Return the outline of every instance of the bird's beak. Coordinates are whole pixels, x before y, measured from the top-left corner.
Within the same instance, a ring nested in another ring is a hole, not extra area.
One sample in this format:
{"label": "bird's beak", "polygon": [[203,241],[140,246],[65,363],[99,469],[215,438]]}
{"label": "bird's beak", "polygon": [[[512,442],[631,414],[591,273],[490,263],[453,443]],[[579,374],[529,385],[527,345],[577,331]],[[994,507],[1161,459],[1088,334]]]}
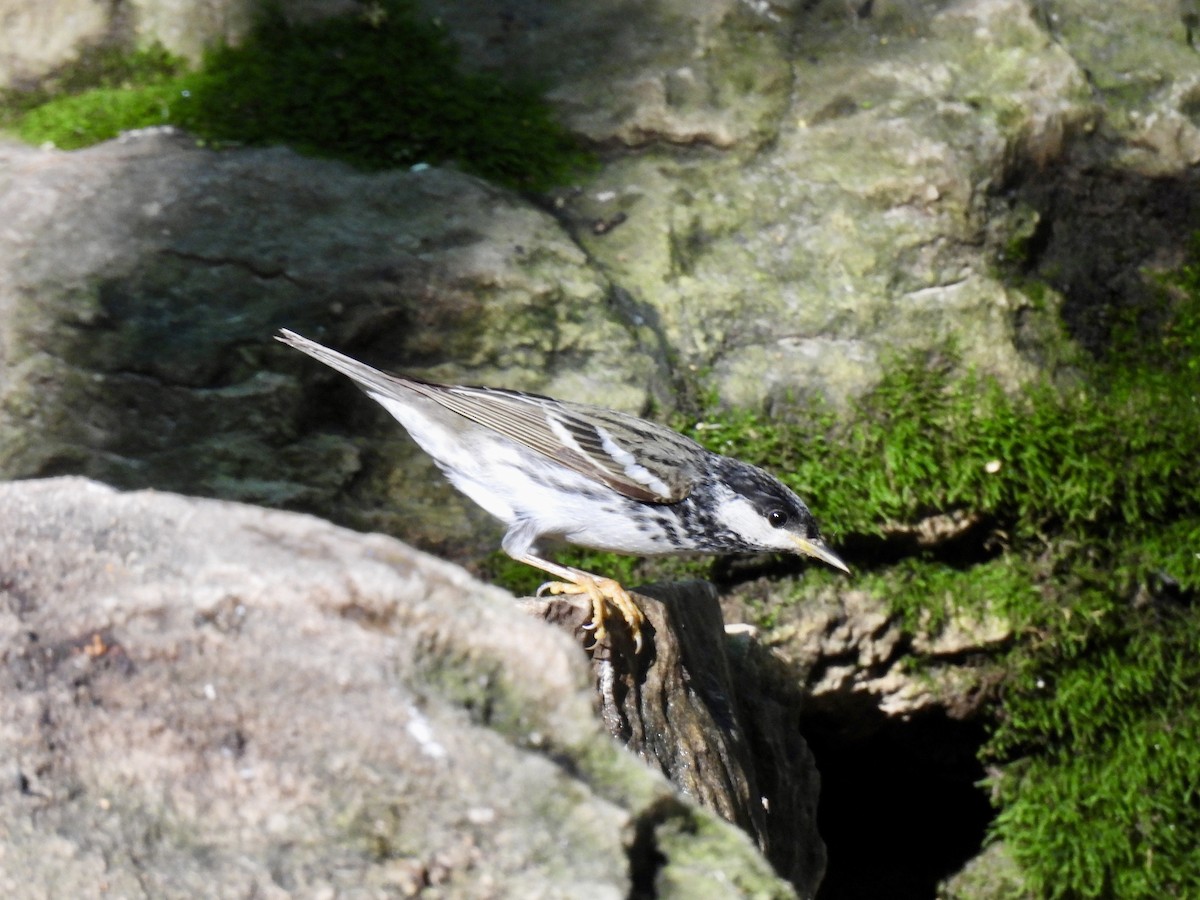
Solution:
{"label": "bird's beak", "polygon": [[820,560],[833,567],[851,575],[850,568],[820,539],[806,539],[792,534],[792,537],[801,553]]}

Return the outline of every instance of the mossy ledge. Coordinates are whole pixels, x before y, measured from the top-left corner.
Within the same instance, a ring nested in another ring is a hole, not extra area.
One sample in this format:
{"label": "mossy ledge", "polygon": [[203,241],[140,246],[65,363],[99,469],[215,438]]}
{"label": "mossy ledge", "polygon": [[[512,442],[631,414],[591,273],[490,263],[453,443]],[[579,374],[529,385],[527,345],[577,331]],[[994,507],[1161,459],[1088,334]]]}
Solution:
{"label": "mossy ledge", "polygon": [[[745,410],[710,411],[690,424],[693,435],[714,449],[772,469],[807,499],[859,576],[858,585],[889,601],[894,614],[913,629],[929,629],[957,614],[1003,615],[1017,637],[990,665],[1003,673],[990,714],[990,736],[982,750],[998,812],[990,830],[1021,868],[1033,894],[1046,897],[1191,896],[1200,893],[1200,815],[1194,776],[1200,769],[1200,655],[1200,470],[1194,462],[1200,442],[1200,247],[1197,242],[1191,262],[1161,280],[1158,309],[1117,331],[1105,358],[1080,361],[1081,377],[1065,390],[1044,379],[1014,396],[980,375],[960,372],[953,348],[895,361],[888,376],[847,415],[808,410],[768,416]],[[918,550],[909,539],[915,524],[949,515],[972,524],[969,538]],[[811,572],[791,604],[820,589],[828,577]]]}

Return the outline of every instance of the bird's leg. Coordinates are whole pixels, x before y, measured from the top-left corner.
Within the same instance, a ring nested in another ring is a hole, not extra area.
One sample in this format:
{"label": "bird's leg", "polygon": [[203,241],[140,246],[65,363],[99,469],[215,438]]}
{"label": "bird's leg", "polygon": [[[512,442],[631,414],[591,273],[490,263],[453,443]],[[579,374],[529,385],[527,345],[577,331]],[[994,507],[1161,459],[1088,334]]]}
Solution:
{"label": "bird's leg", "polygon": [[617,610],[628,626],[635,645],[635,652],[640,652],[642,642],[641,627],[645,620],[644,614],[620,583],[614,580],[552,562],[526,553],[516,558],[521,562],[542,570],[562,580],[544,583],[537,593],[547,591],[552,594],[586,595],[590,601],[595,639],[598,644],[607,634],[606,623],[609,604]]}

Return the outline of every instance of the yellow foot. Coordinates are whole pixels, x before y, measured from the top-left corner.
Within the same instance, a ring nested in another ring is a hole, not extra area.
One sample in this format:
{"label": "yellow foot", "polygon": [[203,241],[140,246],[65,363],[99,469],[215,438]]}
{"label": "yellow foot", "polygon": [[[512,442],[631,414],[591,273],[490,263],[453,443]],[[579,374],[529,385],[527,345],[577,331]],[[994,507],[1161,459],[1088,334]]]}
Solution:
{"label": "yellow foot", "polygon": [[634,642],[636,652],[640,652],[642,644],[641,627],[645,620],[644,614],[623,587],[613,579],[581,575],[577,582],[547,582],[540,587],[538,593],[545,591],[557,595],[587,595],[591,603],[592,621],[589,627],[594,630],[595,642],[600,643],[607,635],[606,623],[609,604],[619,613],[627,625]]}

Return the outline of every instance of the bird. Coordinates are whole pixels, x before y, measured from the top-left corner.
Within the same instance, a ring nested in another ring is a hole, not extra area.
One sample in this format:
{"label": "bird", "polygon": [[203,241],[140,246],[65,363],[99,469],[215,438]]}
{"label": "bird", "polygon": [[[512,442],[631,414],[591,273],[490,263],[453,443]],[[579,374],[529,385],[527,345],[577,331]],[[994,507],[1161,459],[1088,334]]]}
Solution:
{"label": "bird", "polygon": [[623,586],[615,580],[541,557],[538,544],[545,538],[593,549],[642,556],[791,552],[814,558],[850,575],[850,569],[826,543],[807,504],[781,481],[754,465],[714,452],[666,426],[606,408],[502,388],[437,383],[382,371],[283,328],[275,338],[343,374],[390,413],[438,466],[452,485],[508,527],[500,544],[508,556],[554,577],[537,592],[587,597],[594,648],[608,637],[609,606],[621,615],[640,654],[645,615]]}

